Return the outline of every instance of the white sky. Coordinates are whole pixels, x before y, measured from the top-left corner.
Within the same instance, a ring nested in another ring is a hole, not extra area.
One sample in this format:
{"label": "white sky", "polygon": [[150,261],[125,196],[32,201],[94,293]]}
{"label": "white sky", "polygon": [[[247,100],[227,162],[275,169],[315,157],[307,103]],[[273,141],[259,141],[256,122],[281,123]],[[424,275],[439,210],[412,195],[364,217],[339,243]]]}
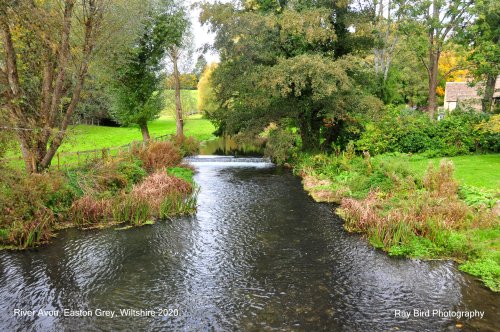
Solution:
{"label": "white sky", "polygon": [[[194,0],[187,0],[192,27],[192,31],[194,38],[195,48],[196,52],[193,58],[193,64],[195,64],[197,58],[200,53],[197,49],[201,48],[204,44],[208,43],[212,45],[215,37],[215,35],[209,32],[207,26],[202,26],[199,21],[200,8],[196,8],[192,9],[190,6],[200,1]],[[210,51],[204,54],[207,63],[215,62],[219,62],[219,55],[215,52],[213,53]],[[204,0],[204,2],[216,2],[213,0]]]}

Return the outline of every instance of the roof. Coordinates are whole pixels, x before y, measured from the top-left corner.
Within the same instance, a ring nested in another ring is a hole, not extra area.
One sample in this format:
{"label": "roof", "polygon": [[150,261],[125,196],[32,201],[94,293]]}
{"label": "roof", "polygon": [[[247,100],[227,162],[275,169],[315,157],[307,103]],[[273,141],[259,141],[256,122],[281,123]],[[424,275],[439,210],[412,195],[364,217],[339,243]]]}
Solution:
{"label": "roof", "polygon": [[[445,93],[445,101],[450,102],[461,100],[472,99],[479,99],[483,98],[478,94],[478,89],[483,90],[483,84],[478,84],[472,87],[468,85],[470,82],[446,82]],[[500,97],[500,79],[497,79],[496,81],[494,97]]]}

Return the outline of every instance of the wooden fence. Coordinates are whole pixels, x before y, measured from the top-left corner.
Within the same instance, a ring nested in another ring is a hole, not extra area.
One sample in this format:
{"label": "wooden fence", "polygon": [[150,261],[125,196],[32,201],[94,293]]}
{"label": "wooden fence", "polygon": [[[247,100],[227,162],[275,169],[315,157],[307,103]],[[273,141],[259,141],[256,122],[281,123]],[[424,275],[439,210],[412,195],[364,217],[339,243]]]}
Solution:
{"label": "wooden fence", "polygon": [[[133,141],[130,143],[125,145],[113,147],[106,147],[97,149],[69,152],[57,152],[50,165],[58,170],[74,167],[82,166],[100,159],[116,158],[132,152],[133,149],[142,149],[149,143],[145,141]],[[20,156],[3,158],[2,162],[6,162],[11,164],[24,163],[24,159]],[[171,135],[164,135],[151,138],[150,142],[164,141],[170,139]]]}

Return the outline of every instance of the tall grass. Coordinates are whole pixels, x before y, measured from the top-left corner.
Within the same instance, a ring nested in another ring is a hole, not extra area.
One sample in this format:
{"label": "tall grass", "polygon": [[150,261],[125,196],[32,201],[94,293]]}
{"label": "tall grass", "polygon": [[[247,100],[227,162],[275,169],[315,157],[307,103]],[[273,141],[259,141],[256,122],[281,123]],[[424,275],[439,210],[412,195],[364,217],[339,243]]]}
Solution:
{"label": "tall grass", "polygon": [[434,242],[439,242],[442,234],[446,232],[474,227],[490,227],[498,221],[489,210],[475,210],[458,198],[458,185],[453,178],[453,165],[447,161],[443,161],[437,170],[430,166],[424,178],[422,187],[405,186],[402,180],[396,189],[389,193],[383,193],[379,191],[371,191],[367,198],[360,200],[349,198],[344,198],[338,211],[345,220],[345,227],[350,231],[365,232],[373,244],[380,247],[389,248],[393,246],[410,243],[415,236],[426,238]]}
{"label": "tall grass", "polygon": [[134,226],[139,226],[144,224],[148,222],[151,218],[151,208],[150,203],[146,200],[141,198],[133,197],[129,195],[125,195],[120,202],[115,205],[112,210],[113,216],[114,219],[119,222],[124,222]]}

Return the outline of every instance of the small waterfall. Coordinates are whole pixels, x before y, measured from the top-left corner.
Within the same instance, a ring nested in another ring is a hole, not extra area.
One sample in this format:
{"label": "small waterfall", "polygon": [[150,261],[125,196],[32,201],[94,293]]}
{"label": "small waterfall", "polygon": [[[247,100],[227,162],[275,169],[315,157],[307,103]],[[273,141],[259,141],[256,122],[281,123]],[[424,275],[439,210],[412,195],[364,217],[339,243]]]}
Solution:
{"label": "small waterfall", "polygon": [[188,163],[215,163],[220,164],[218,163],[251,164],[260,164],[273,165],[270,158],[266,157],[239,157],[229,156],[207,155],[199,155],[197,156],[187,157],[183,160]]}

